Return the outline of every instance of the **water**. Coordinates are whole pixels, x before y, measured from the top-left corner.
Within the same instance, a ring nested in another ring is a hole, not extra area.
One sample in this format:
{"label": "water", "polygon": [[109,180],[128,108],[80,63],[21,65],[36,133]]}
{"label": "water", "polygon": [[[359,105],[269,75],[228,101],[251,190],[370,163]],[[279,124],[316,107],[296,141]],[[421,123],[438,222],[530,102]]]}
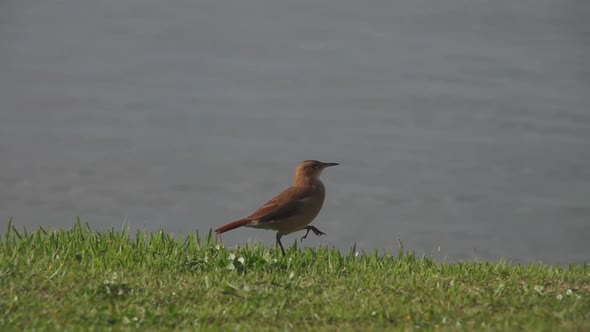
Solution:
{"label": "water", "polygon": [[[18,227],[70,228],[78,215],[95,229],[120,228],[124,221],[133,228],[163,229],[182,235],[197,229],[205,231],[246,215],[290,184],[293,170],[302,159],[317,159],[342,163],[323,174],[328,197],[315,225],[329,236],[308,238],[307,245],[329,245],[347,251],[356,243],[358,249],[396,251],[398,237],[407,248],[438,259],[505,259],[515,262],[544,262],[564,264],[587,261],[590,256],[590,47],[590,2],[549,0],[513,1],[322,1],[125,1],[53,1],[7,0],[0,7],[0,227],[5,228],[10,216]],[[242,228],[223,236],[227,245],[257,241],[273,244],[274,233]],[[301,235],[284,238],[288,245]]]}

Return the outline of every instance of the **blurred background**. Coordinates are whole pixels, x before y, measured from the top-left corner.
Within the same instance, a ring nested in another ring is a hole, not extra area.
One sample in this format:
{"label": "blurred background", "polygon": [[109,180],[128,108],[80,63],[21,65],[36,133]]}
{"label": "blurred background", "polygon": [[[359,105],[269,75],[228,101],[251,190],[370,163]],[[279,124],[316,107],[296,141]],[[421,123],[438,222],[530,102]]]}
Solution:
{"label": "blurred background", "polygon": [[[293,1],[259,0],[238,1],[72,0],[54,1],[4,0],[0,5],[0,228],[3,233],[11,217],[17,228],[70,228],[78,216],[98,231],[127,224],[133,229],[164,230],[183,236],[198,229],[200,233],[245,216],[291,184],[294,169],[304,158],[341,163],[322,175],[328,191],[324,208],[314,223],[327,237],[310,236],[303,245],[325,245],[347,251],[356,243],[358,249],[396,252],[399,238],[409,250],[441,260],[484,259],[565,264],[589,261],[590,245],[590,2],[583,0],[449,0]],[[274,232],[240,229],[223,235],[224,244],[231,246],[261,241],[273,246]],[[304,234],[297,233],[282,240],[288,246]]]}

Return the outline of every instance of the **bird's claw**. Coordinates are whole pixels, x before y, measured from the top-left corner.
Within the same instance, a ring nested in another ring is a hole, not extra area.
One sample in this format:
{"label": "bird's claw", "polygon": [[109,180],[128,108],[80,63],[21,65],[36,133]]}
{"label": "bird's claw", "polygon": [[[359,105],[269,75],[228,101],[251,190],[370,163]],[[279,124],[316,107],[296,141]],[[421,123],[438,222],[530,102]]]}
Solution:
{"label": "bird's claw", "polygon": [[307,226],[305,229],[307,230],[305,235],[301,238],[301,242],[304,240],[302,239],[306,239],[310,231],[313,231],[316,236],[326,235],[327,234],[323,232],[316,228],[317,227],[311,226]]}
{"label": "bird's claw", "polygon": [[309,232],[309,229],[303,237],[302,237],[300,241],[302,242],[305,238],[306,239]]}

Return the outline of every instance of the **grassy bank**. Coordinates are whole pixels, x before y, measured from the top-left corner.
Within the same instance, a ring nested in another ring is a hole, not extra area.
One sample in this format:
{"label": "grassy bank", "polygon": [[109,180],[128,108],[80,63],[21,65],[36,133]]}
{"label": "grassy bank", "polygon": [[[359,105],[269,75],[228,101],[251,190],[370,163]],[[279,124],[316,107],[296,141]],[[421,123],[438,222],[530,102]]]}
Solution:
{"label": "grassy bank", "polygon": [[511,266],[500,262],[439,263],[407,253],[357,255],[353,252],[345,255],[331,249],[290,249],[284,258],[275,249],[256,246],[237,248],[220,247],[211,235],[199,238],[195,233],[179,241],[165,232],[129,234],[125,231],[95,232],[79,224],[67,231],[18,231],[12,226],[2,234],[0,245],[0,330],[111,329],[164,329],[297,330],[321,329],[338,330],[389,329],[499,329],[590,330],[590,265],[562,267],[542,265]]}

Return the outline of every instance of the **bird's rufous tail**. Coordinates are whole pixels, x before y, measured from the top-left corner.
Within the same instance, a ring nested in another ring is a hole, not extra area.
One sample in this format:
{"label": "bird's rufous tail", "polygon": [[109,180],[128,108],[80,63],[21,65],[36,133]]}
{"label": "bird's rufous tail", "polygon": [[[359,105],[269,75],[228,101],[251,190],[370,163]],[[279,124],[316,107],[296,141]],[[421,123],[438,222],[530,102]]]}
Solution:
{"label": "bird's rufous tail", "polygon": [[245,218],[243,219],[237,220],[233,222],[227,224],[220,227],[215,230],[216,234],[220,234],[234,229],[240,227],[241,227],[247,224],[252,220]]}

